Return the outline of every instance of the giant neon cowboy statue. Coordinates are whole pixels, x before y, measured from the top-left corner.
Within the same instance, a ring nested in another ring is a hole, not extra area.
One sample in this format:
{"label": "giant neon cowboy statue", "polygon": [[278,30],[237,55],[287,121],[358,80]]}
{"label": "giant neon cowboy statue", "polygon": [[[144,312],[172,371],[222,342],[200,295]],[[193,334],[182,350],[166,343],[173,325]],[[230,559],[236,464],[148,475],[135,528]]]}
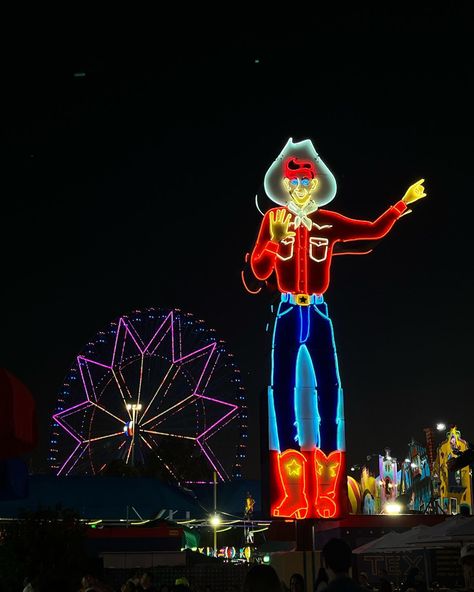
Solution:
{"label": "giant neon cowboy statue", "polygon": [[265,193],[278,205],[265,213],[250,260],[252,272],[260,280],[266,280],[274,273],[278,289],[281,295],[273,329],[271,377],[268,393],[270,473],[270,509],[272,517],[299,518],[341,518],[347,511],[347,487],[345,457],[344,403],[332,324],[324,297],[330,281],[330,267],[336,243],[351,241],[378,239],[385,236],[407,209],[408,204],[426,196],[422,179],[410,186],[403,197],[373,221],[355,220],[322,208],[332,200],[336,193],[336,182],[334,176],[319,156],[310,139],[294,143],[291,137],[280,154],[268,169],[264,181]]}

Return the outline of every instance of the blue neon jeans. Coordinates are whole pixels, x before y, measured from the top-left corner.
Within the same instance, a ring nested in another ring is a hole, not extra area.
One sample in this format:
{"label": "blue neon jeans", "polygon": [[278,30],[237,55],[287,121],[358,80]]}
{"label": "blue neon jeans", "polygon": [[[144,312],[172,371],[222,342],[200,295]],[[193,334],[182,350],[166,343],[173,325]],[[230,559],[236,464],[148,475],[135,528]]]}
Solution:
{"label": "blue neon jeans", "polygon": [[322,296],[312,295],[309,307],[292,304],[289,294],[282,294],[273,330],[271,384],[269,390],[269,429],[270,449],[282,451],[290,449],[312,450],[315,446],[321,448],[326,454],[335,450],[345,450],[343,395],[340,379],[332,323],[328,315],[327,306]]}

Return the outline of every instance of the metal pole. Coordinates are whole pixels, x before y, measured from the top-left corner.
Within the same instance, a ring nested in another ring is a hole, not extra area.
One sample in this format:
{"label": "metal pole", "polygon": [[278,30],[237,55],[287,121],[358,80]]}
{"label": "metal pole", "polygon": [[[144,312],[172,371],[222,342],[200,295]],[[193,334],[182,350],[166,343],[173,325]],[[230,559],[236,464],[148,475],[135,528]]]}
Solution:
{"label": "metal pole", "polygon": [[132,405],[132,445],[131,460],[131,464],[133,468],[135,465],[135,442],[136,420],[136,405]]}
{"label": "metal pole", "polygon": [[[214,516],[218,515],[217,514],[217,474],[215,470],[213,474],[214,488]],[[213,543],[215,555],[217,558],[217,526],[218,525],[214,524],[214,534]]]}

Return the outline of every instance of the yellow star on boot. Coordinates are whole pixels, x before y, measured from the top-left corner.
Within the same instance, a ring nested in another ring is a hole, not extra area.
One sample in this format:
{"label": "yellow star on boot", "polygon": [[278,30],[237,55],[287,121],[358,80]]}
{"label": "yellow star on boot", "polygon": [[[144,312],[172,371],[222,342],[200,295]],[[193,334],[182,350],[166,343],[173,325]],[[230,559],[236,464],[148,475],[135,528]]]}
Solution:
{"label": "yellow star on boot", "polygon": [[287,471],[289,476],[298,476],[300,475],[302,466],[301,465],[297,463],[295,459],[291,459],[293,460],[291,462],[286,464]]}

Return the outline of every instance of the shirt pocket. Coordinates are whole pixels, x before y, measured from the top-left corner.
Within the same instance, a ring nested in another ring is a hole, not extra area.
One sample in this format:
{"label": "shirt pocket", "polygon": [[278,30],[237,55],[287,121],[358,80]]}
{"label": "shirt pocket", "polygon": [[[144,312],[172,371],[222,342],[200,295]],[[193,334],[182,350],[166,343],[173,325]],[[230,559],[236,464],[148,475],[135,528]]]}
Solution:
{"label": "shirt pocket", "polygon": [[315,237],[310,237],[310,258],[316,262],[320,262],[324,261],[327,257],[328,247],[329,242],[327,238]]}
{"label": "shirt pocket", "polygon": [[286,238],[281,241],[279,249],[277,255],[278,258],[284,261],[291,259],[293,257],[294,249],[294,245],[295,237],[291,236]]}

